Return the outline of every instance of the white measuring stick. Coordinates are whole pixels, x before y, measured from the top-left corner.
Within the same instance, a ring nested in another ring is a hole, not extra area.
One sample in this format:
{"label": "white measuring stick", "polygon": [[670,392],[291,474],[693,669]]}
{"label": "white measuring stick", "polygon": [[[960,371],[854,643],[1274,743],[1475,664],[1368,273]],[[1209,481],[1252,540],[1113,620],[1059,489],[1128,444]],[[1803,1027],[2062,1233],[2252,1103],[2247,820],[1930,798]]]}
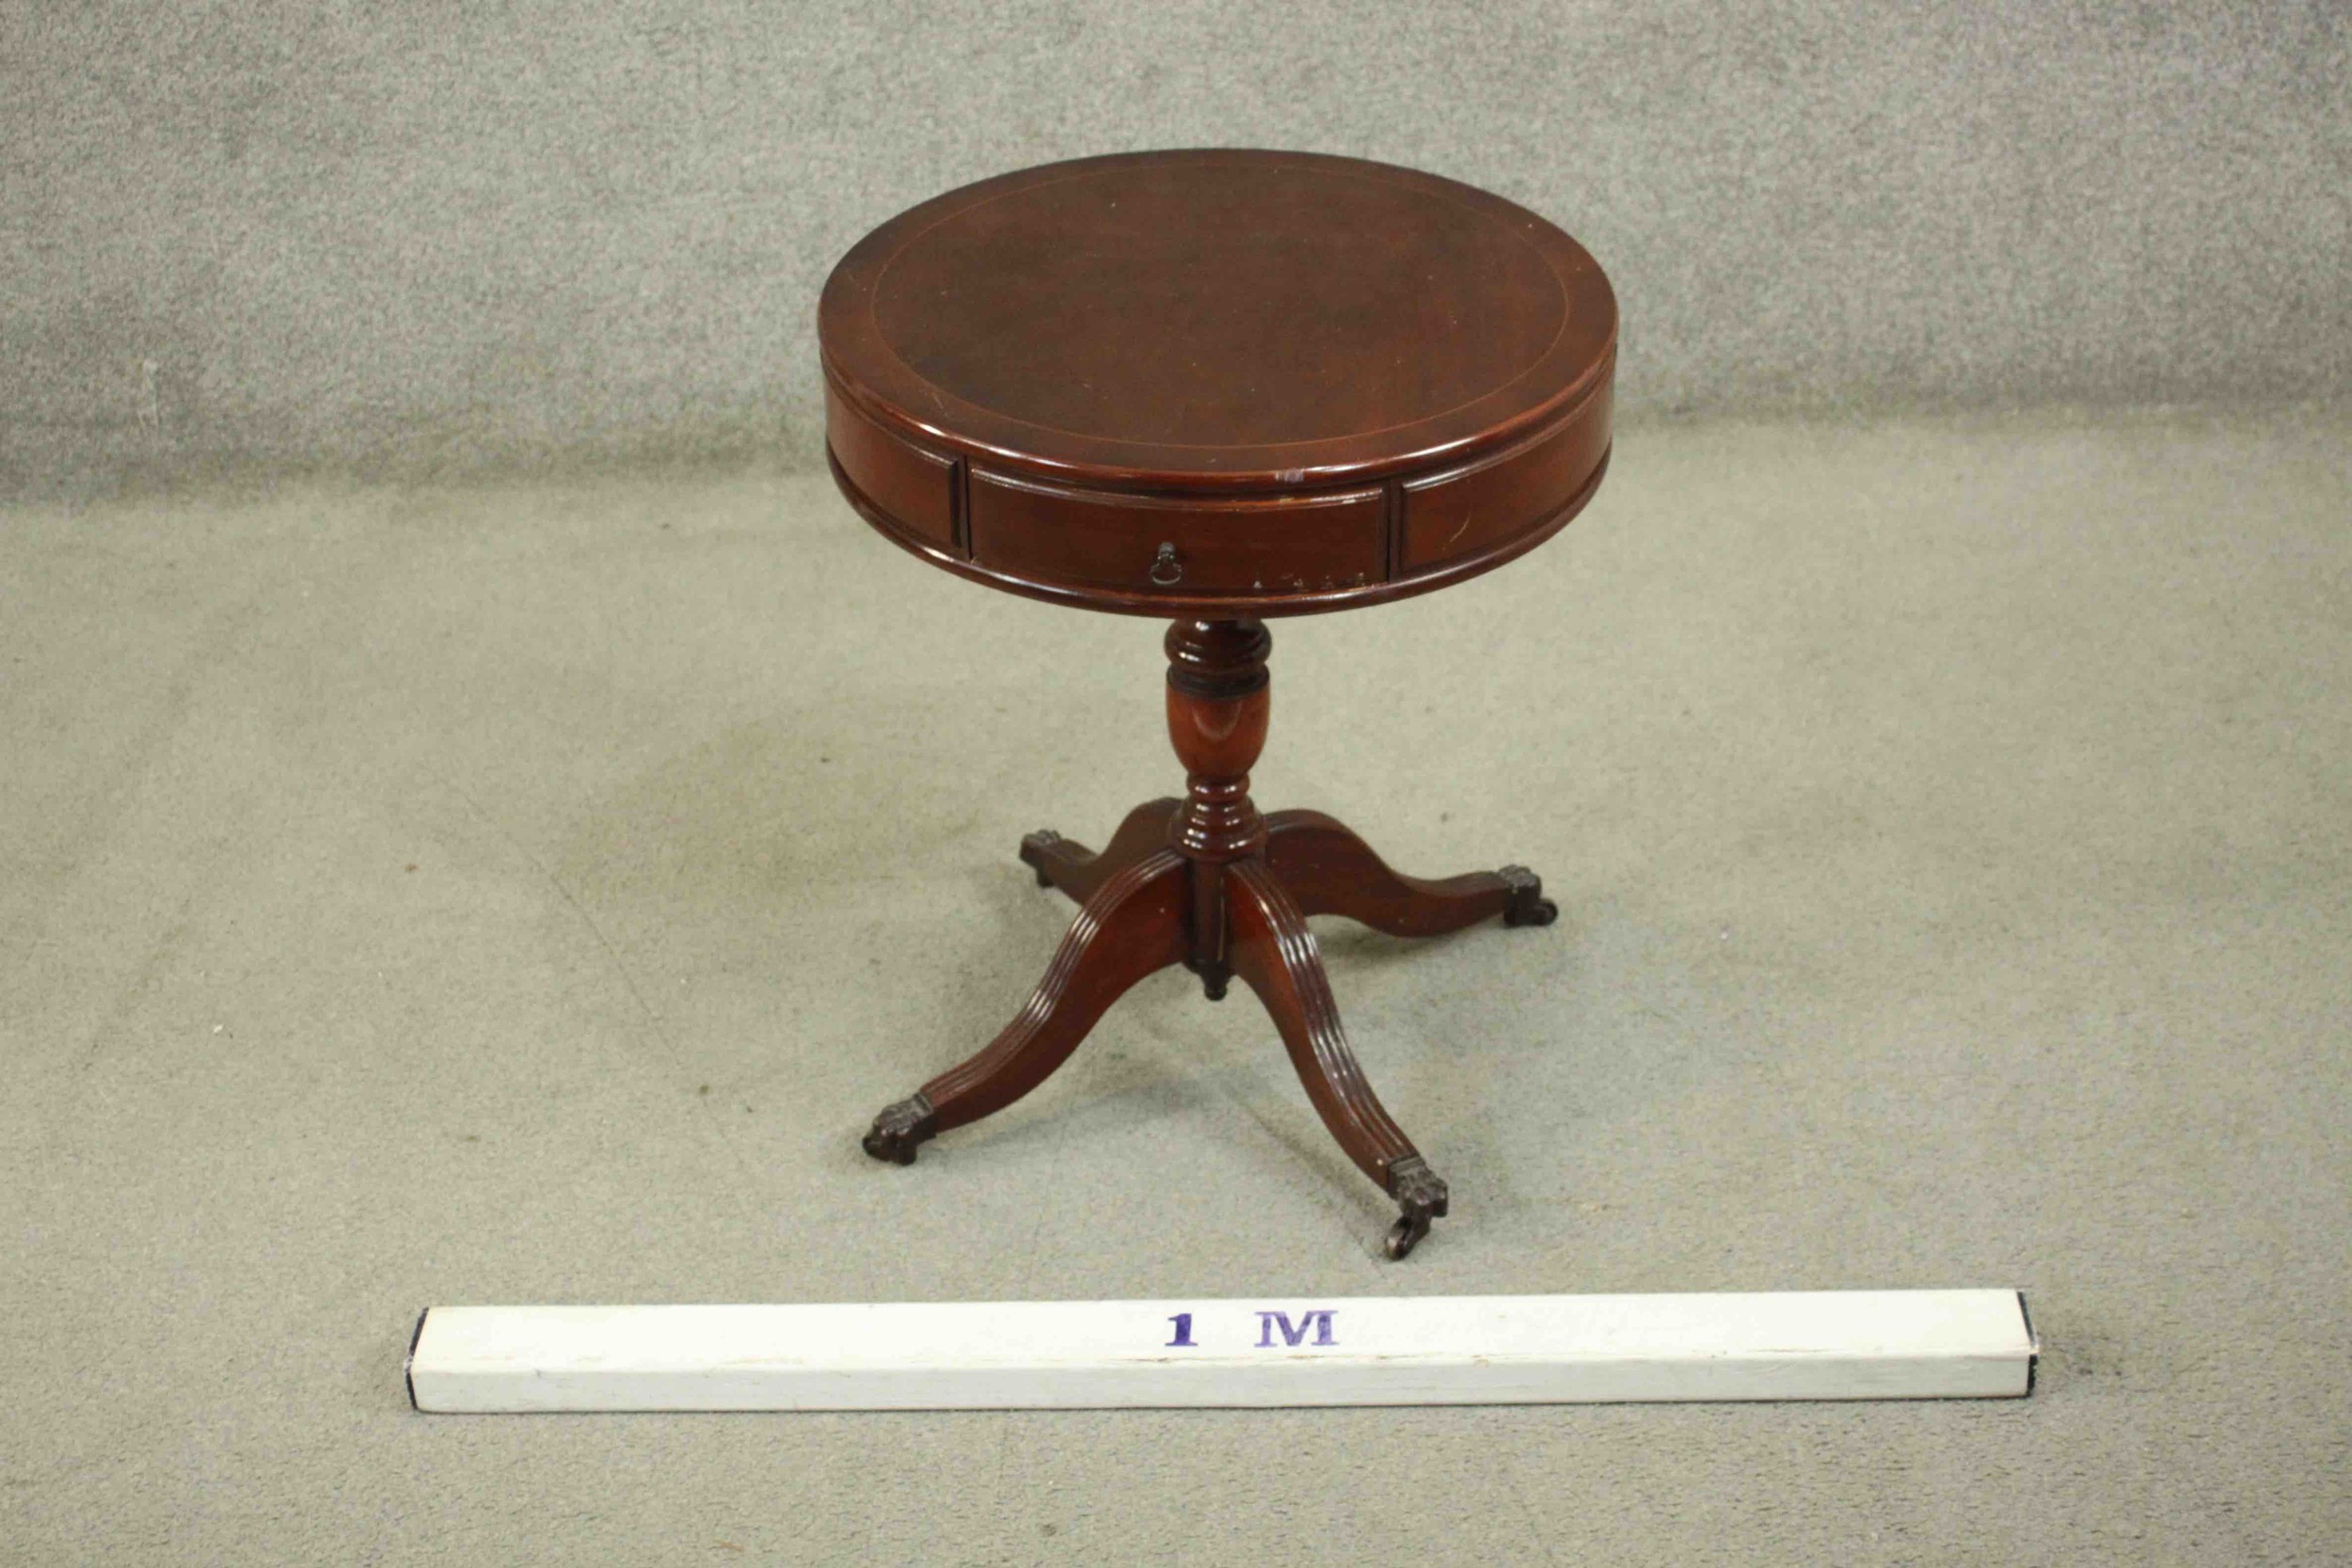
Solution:
{"label": "white measuring stick", "polygon": [[2013,1397],[2031,1391],[2036,1346],[2021,1293],[2005,1290],[1347,1299],[1276,1296],[1234,1300],[597,1307],[433,1307],[421,1317],[407,1368],[412,1402],[428,1412],[1228,1407]]}

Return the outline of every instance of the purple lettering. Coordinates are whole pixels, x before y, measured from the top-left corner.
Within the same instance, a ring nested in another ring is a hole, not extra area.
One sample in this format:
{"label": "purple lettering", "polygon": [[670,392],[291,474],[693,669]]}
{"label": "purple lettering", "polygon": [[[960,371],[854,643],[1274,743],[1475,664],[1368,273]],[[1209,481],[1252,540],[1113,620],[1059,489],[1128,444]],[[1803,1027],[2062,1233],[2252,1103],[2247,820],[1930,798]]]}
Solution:
{"label": "purple lettering", "polygon": [[1294,1326],[1287,1313],[1279,1310],[1259,1309],[1262,1334],[1256,1348],[1272,1348],[1278,1327],[1285,1346],[1296,1347],[1302,1344],[1311,1329],[1315,1332],[1314,1346],[1329,1346],[1335,1344],[1333,1325],[1334,1309],[1315,1309],[1303,1313],[1297,1324]]}

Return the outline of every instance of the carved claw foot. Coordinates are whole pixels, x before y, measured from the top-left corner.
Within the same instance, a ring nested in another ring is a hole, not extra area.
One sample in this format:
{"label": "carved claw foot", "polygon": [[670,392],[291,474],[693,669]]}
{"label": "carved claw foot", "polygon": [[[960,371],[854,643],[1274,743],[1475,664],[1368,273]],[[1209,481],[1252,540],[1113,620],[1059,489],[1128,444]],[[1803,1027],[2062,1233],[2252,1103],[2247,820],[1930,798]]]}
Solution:
{"label": "carved claw foot", "polygon": [[1389,1232],[1383,1249],[1391,1260],[1403,1259],[1428,1232],[1432,1221],[1448,1213],[1448,1190],[1445,1182],[1432,1170],[1422,1157],[1415,1155],[1397,1161],[1389,1167],[1389,1189],[1403,1213]]}
{"label": "carved claw foot", "polygon": [[936,1113],[930,1101],[918,1092],[883,1109],[861,1142],[866,1153],[879,1160],[908,1166],[915,1162],[918,1146],[931,1137],[936,1130]]}
{"label": "carved claw foot", "polygon": [[1061,834],[1050,830],[1041,830],[1023,836],[1019,852],[1021,860],[1035,871],[1038,887],[1044,888],[1054,885],[1044,866],[1045,856],[1063,842]]}
{"label": "carved claw foot", "polygon": [[1525,866],[1506,865],[1496,873],[1509,886],[1502,920],[1507,927],[1548,927],[1556,920],[1558,911],[1554,902],[1541,896],[1541,879]]}

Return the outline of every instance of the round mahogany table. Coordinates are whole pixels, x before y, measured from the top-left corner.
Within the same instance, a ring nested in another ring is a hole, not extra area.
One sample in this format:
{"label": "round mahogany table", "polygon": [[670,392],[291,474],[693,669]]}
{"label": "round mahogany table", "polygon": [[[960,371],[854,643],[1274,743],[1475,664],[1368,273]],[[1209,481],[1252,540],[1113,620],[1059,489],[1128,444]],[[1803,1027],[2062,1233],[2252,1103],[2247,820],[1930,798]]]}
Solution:
{"label": "round mahogany table", "polygon": [[1586,504],[1608,467],[1617,311],[1595,260],[1560,229],[1505,199],[1438,176],[1353,159],[1271,151],[1200,150],[1107,156],[1026,169],[951,191],[887,221],[850,250],[829,277],[818,310],[832,471],[845,497],[882,534],[934,565],[981,583],[1073,607],[1170,618],[1166,707],[1187,792],[1136,807],[1099,855],[1046,831],[1024,838],[1021,858],[1082,910],[1028,1003],[991,1045],[881,1113],[863,1142],[876,1158],[909,1164],[920,1142],[1009,1105],[1052,1074],[1120,993],[1161,967],[1186,965],[1215,1000],[1238,974],[1266,1006],[1314,1106],[1344,1151],[1400,1205],[1386,1251],[1402,1258],[1448,1210],[1448,1189],[1383,1107],[1347,1044],[1308,915],[1340,913],[1395,935],[1435,935],[1499,915],[1507,926],[1548,926],[1556,911],[1523,866],[1426,881],[1394,873],[1345,826],[1311,810],[1260,814],[1247,789],[1268,723],[1267,618],[1348,609],[1437,589],[1502,564],[1550,537]]}

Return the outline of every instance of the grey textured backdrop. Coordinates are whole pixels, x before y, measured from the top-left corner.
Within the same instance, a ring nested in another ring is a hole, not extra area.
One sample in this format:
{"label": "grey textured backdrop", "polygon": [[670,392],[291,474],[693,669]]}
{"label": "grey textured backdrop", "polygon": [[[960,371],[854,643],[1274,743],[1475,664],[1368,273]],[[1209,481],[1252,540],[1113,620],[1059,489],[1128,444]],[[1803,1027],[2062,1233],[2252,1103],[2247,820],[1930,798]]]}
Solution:
{"label": "grey textured backdrop", "polygon": [[1628,411],[2311,398],[2343,386],[2352,357],[2346,7],[1938,3],[1895,9],[1836,0],[1781,11],[1717,4],[1405,6],[1086,3],[767,8],[737,0],[600,5],[257,3],[164,7],[8,1],[1,12],[0,488],[284,467],[401,471],[764,452],[793,465],[816,455],[812,301],[830,261],[873,222],[936,190],[1021,164],[1145,145],[1264,144],[1355,153],[1427,167],[1501,190],[1565,224],[1611,268],[1624,302]]}

